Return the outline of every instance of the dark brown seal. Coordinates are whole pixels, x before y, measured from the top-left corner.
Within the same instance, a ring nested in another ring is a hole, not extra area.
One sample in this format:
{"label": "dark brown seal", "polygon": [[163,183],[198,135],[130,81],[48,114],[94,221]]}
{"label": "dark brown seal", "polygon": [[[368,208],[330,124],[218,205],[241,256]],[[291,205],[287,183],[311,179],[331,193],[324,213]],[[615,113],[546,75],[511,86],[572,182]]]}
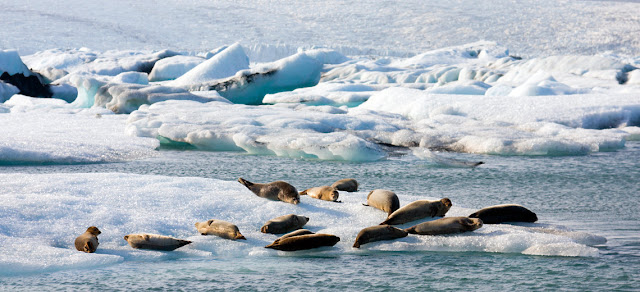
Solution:
{"label": "dark brown seal", "polygon": [[306,234],[296,236],[281,238],[283,239],[278,239],[271,244],[264,247],[268,248],[285,251],[291,251],[304,250],[316,248],[326,246],[332,246],[339,242],[340,238],[334,235],[326,234]]}
{"label": "dark brown seal", "polygon": [[288,203],[297,204],[300,202],[299,194],[295,187],[288,183],[283,181],[277,181],[264,184],[257,183],[253,183],[242,178],[239,178],[238,181],[258,196],[261,197],[272,200],[276,200],[283,201]]}
{"label": "dark brown seal", "polygon": [[487,207],[475,212],[468,217],[473,218],[480,218],[486,224],[498,224],[506,222],[536,222],[538,219],[535,213],[520,205],[510,204],[506,205],[499,205]]}
{"label": "dark brown seal", "polygon": [[335,182],[331,185],[334,188],[340,191],[353,192],[359,191],[358,190],[358,183],[355,179],[351,178],[346,178],[348,179],[342,179]]}
{"label": "dark brown seal", "polygon": [[483,221],[477,218],[459,217],[447,217],[421,223],[404,230],[410,234],[429,235],[436,235],[460,233],[478,229],[483,226]]}
{"label": "dark brown seal", "polygon": [[389,224],[387,225],[398,225],[429,217],[441,217],[446,214],[452,205],[451,201],[447,198],[444,198],[438,201],[422,200],[415,201],[397,210],[388,216],[388,218],[379,225]]}
{"label": "dark brown seal", "polygon": [[286,233],[301,228],[309,221],[308,217],[293,214],[289,214],[272,219],[265,223],[261,228],[261,232],[265,233],[278,234]]}
{"label": "dark brown seal", "polygon": [[401,229],[388,225],[377,225],[362,229],[358,234],[355,241],[353,247],[358,248],[363,244],[379,241],[386,240],[390,240],[399,238],[406,237],[408,233]]}

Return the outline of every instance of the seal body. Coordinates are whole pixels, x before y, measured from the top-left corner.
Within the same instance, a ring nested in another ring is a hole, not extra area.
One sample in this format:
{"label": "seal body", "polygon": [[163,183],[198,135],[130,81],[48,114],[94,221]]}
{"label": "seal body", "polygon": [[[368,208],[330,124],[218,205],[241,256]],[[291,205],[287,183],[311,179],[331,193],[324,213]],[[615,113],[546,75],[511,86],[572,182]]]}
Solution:
{"label": "seal body", "polygon": [[385,221],[380,224],[381,225],[387,224],[390,225],[395,225],[402,224],[429,217],[441,217],[446,214],[452,205],[451,201],[447,198],[444,198],[438,201],[422,200],[415,201],[391,213]]}
{"label": "seal body", "polygon": [[187,240],[177,239],[172,237],[160,235],[143,233],[141,234],[130,234],[123,237],[129,243],[132,248],[143,249],[158,250],[167,251],[171,251],[183,246],[191,243],[192,242]]}
{"label": "seal body", "polygon": [[400,208],[400,205],[398,197],[394,192],[387,190],[377,189],[370,192],[367,197],[367,204],[364,206],[371,206],[381,210],[385,212],[390,215],[395,211]]}
{"label": "seal body", "polygon": [[263,233],[280,234],[289,232],[301,228],[309,221],[308,217],[293,214],[289,214],[272,219],[265,223],[261,228],[261,232]]}
{"label": "seal body", "polygon": [[506,205],[499,205],[487,207],[475,212],[468,217],[473,218],[479,218],[486,224],[498,224],[506,222],[536,222],[538,219],[535,213],[520,205],[510,204]]}
{"label": "seal body", "polygon": [[287,237],[282,239],[278,239],[273,243],[264,247],[268,248],[285,251],[291,251],[304,250],[316,248],[326,246],[332,246],[339,242],[340,238],[334,235],[326,234],[307,234],[295,236]]}
{"label": "seal body", "polygon": [[101,234],[101,232],[96,226],[92,226],[87,229],[85,233],[82,234],[76,238],[74,244],[77,250],[89,253],[92,253],[96,251],[99,244],[98,240],[97,235]]}
{"label": "seal body", "polygon": [[315,234],[316,233],[309,231],[311,230],[303,229],[300,229],[293,231],[282,236],[277,239],[273,242],[276,242],[285,238],[303,235],[311,234]]}
{"label": "seal body", "polygon": [[429,235],[433,235],[450,234],[459,233],[476,230],[483,226],[483,221],[477,218],[459,217],[447,217],[421,223],[404,230],[410,234]]}
{"label": "seal body", "polygon": [[330,186],[340,191],[352,192],[356,192],[358,189],[358,183],[355,179],[351,178],[346,178],[348,179],[342,179],[335,182]]}
{"label": "seal body", "polygon": [[242,178],[239,178],[238,181],[258,196],[261,197],[272,200],[276,200],[283,201],[288,203],[297,204],[300,202],[299,194],[295,187],[288,183],[283,181],[277,181],[264,184],[257,183],[253,183]]}
{"label": "seal body", "polygon": [[204,222],[196,222],[195,226],[200,234],[205,235],[214,235],[218,236],[222,238],[235,240],[240,239],[247,240],[240,232],[237,226],[229,222],[221,220],[212,219]]}
{"label": "seal body", "polygon": [[353,247],[358,248],[363,244],[379,241],[386,240],[390,240],[405,237],[409,234],[406,231],[389,225],[378,225],[365,228],[360,231],[357,236]]}
{"label": "seal body", "polygon": [[305,191],[300,192],[300,195],[309,195],[310,197],[322,200],[329,201],[340,202],[336,200],[339,198],[339,193],[335,188],[328,186],[323,186],[319,187],[316,187],[304,190]]}

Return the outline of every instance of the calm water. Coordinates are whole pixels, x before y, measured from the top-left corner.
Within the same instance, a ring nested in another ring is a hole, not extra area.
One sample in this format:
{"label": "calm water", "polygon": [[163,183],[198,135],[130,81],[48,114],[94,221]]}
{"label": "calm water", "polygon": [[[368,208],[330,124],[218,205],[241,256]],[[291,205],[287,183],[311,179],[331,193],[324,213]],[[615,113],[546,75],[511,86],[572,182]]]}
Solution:
{"label": "calm water", "polygon": [[441,154],[448,157],[481,160],[487,163],[475,169],[443,167],[411,156],[399,155],[384,161],[365,163],[328,162],[226,153],[164,150],[155,158],[123,163],[87,165],[1,166],[0,172],[46,173],[53,172],[118,172],[180,176],[194,176],[233,180],[241,176],[257,181],[286,180],[301,186],[326,184],[343,177],[356,177],[361,184],[360,190],[384,188],[401,193],[422,193],[431,197],[448,197],[458,205],[473,208],[512,202],[524,205],[536,212],[542,223],[560,224],[576,230],[606,237],[609,242],[599,247],[600,256],[595,258],[539,256],[502,253],[462,252],[399,252],[361,251],[344,254],[305,253],[288,256],[206,259],[180,258],[151,262],[131,261],[88,271],[74,270],[26,276],[0,278],[0,290],[126,290],[130,289],[163,290],[349,290],[395,291],[400,290],[603,290],[640,291],[640,202],[640,142],[628,142],[627,147],[621,151],[570,157],[475,156],[456,154]]}

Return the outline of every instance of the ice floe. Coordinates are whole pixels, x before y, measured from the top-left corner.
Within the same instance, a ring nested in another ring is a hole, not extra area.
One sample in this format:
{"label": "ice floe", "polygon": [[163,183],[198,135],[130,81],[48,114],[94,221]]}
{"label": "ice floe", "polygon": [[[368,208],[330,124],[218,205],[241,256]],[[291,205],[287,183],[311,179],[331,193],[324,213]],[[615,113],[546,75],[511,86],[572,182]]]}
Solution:
{"label": "ice floe", "polygon": [[[264,249],[278,236],[260,232],[260,227],[271,218],[287,214],[298,214],[311,218],[305,227],[314,232],[334,234],[342,239],[334,248],[314,252],[336,254],[387,251],[468,251],[529,254],[559,256],[599,256],[598,250],[592,246],[603,244],[607,240],[598,236],[569,230],[565,227],[541,223],[518,225],[487,225],[473,232],[455,235],[435,236],[410,236],[392,241],[384,241],[367,244],[356,250],[351,247],[358,232],[365,227],[376,225],[386,217],[386,213],[361,204],[366,201],[367,192],[358,192],[340,197],[344,203],[340,204],[303,197],[300,205],[286,204],[257,197],[237,182],[202,178],[109,173],[81,174],[0,174],[0,187],[4,190],[0,205],[0,275],[19,275],[106,266],[125,261],[146,261],[173,258],[230,258],[277,255],[283,252]],[[123,239],[124,235],[137,232],[156,233],[189,240],[194,242],[171,253],[154,251],[134,250]],[[239,242],[199,234],[194,226],[195,222],[216,219],[233,222],[248,240]],[[96,254],[88,254],[74,250],[73,240],[90,226],[96,226],[103,232],[98,236],[100,243]],[[455,202],[447,216],[467,216],[473,209],[463,208],[465,202]],[[424,198],[424,194],[416,195],[399,193],[401,204]],[[398,227],[410,227],[415,221]]]}

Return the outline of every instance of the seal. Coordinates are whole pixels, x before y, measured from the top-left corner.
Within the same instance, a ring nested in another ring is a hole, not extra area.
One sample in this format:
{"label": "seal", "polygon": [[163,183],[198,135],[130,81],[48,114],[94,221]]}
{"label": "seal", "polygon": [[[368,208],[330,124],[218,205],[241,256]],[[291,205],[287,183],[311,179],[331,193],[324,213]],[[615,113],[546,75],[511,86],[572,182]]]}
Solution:
{"label": "seal", "polygon": [[270,220],[264,224],[261,228],[261,232],[263,233],[280,234],[289,232],[301,228],[309,221],[308,217],[292,214],[281,216]]}
{"label": "seal", "polygon": [[358,189],[358,183],[355,179],[351,178],[347,178],[345,179],[341,179],[333,183],[331,186],[332,187],[340,191],[352,192],[356,192]]}
{"label": "seal", "polygon": [[303,235],[311,234],[315,234],[316,233],[309,231],[311,230],[303,229],[299,229],[294,231],[293,231],[282,236],[277,239],[276,240],[276,241],[281,240],[285,238]]}
{"label": "seal", "polygon": [[238,239],[247,240],[240,232],[237,226],[229,222],[221,220],[212,219],[205,222],[196,222],[195,226],[201,235],[214,235],[218,236],[222,238],[234,240]]}
{"label": "seal", "polygon": [[538,219],[535,213],[520,205],[512,204],[505,205],[497,205],[484,208],[469,215],[470,218],[479,218],[486,224],[498,224],[506,222],[536,222]]}
{"label": "seal", "polygon": [[394,192],[387,190],[377,189],[370,192],[367,197],[367,204],[362,204],[365,206],[371,206],[375,208],[379,209],[385,212],[390,215],[400,207],[398,196]]}
{"label": "seal", "polygon": [[129,243],[132,248],[141,249],[145,249],[167,251],[171,251],[183,246],[191,243],[191,241],[179,239],[174,238],[167,236],[152,234],[140,233],[142,234],[130,234],[123,237]]}
{"label": "seal", "polygon": [[444,198],[438,201],[422,200],[415,201],[391,213],[385,221],[379,224],[397,225],[429,217],[441,217],[446,214],[452,205],[451,201],[447,198]]}
{"label": "seal", "polygon": [[308,195],[313,198],[328,201],[339,202],[341,201],[337,201],[339,194],[337,190],[333,187],[329,186],[323,186],[319,187],[314,187],[300,192],[300,195]]}
{"label": "seal", "polygon": [[304,234],[306,235],[301,235],[283,238],[284,239],[278,239],[271,244],[264,247],[268,248],[285,251],[291,251],[304,250],[316,248],[326,246],[332,246],[339,242],[340,238],[334,235],[326,234]]}
{"label": "seal", "polygon": [[385,240],[389,240],[406,237],[408,234],[406,231],[389,225],[377,225],[362,229],[358,234],[355,241],[353,248],[359,248],[363,244],[379,241]]}
{"label": "seal", "polygon": [[74,243],[77,250],[89,253],[92,253],[96,251],[99,244],[98,240],[97,235],[101,234],[101,232],[96,226],[92,226],[87,229],[85,233],[82,234],[76,238]]}
{"label": "seal", "polygon": [[276,200],[283,201],[288,203],[297,204],[300,202],[299,194],[295,187],[290,184],[283,181],[277,181],[264,184],[257,183],[253,183],[242,178],[239,178],[238,181],[258,196],[261,197],[272,200]]}
{"label": "seal", "polygon": [[477,218],[459,217],[446,217],[430,221],[421,223],[406,229],[405,228],[406,233],[424,235],[436,235],[460,233],[476,230],[483,226],[483,221]]}

